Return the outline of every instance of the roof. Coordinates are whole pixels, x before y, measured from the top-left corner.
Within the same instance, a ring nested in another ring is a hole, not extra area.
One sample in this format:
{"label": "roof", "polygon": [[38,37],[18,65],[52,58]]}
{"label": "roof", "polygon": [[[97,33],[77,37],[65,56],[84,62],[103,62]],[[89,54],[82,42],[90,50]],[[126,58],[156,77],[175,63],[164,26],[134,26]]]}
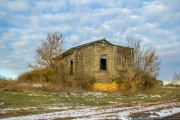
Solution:
{"label": "roof", "polygon": [[[58,56],[54,59],[60,59],[71,54],[76,50],[89,46],[94,45],[96,43],[106,43],[110,45],[114,45],[108,41],[104,38],[99,40],[98,40],[88,43],[84,44],[71,48],[63,53],[59,56]],[[125,46],[120,46],[123,47]],[[117,46],[118,46],[118,45],[117,44]]]}
{"label": "roof", "polygon": [[89,43],[83,44],[72,48],[68,50],[61,54],[63,58],[64,57],[70,54],[71,54],[76,50],[89,46],[93,45],[95,43],[100,43],[105,42],[111,45],[114,45],[108,41],[104,38],[103,39],[94,41]]}

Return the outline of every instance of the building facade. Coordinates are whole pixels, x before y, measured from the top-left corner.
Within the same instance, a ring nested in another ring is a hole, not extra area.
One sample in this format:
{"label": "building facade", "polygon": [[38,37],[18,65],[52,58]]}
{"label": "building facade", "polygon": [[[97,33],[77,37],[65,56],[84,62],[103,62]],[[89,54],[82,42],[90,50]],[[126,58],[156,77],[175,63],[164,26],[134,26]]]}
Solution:
{"label": "building facade", "polygon": [[133,65],[134,57],[134,53],[133,48],[115,45],[104,39],[99,40],[95,41],[72,48],[63,53],[58,57],[56,59],[58,62],[58,67],[61,75],[65,75],[65,74],[74,79],[81,79],[81,77],[91,78],[95,80],[97,82],[110,82],[118,77],[119,77],[119,73],[125,70]]}

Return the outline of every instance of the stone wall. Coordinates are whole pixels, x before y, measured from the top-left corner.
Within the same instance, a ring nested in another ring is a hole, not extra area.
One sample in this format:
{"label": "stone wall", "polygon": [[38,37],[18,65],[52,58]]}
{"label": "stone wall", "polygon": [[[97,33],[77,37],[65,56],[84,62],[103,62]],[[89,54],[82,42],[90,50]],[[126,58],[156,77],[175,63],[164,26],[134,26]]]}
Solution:
{"label": "stone wall", "polygon": [[[85,76],[85,78],[90,77],[96,80],[96,82],[106,83],[109,82],[113,82],[111,81],[120,75],[118,73],[122,70],[126,69],[128,66],[132,66],[133,58],[133,49],[131,48],[113,45],[107,44],[103,44],[97,43],[99,44],[95,44],[78,49],[77,49],[71,54],[66,56],[58,62],[63,66],[60,70],[65,72],[70,77],[72,77],[76,79],[80,79]],[[101,70],[100,67],[100,59],[106,59],[106,70]],[[71,69],[73,68],[73,74],[72,72],[71,74]],[[73,66],[72,68],[72,62],[70,61],[73,61]]]}
{"label": "stone wall", "polygon": [[[109,81],[113,79],[113,76],[115,71],[114,67],[115,69],[115,60],[114,62],[115,58],[114,60],[115,56],[115,47],[111,45],[103,45],[105,46],[98,45],[100,46],[95,46],[94,55],[95,56],[94,59],[95,63],[94,61],[95,66],[94,64],[94,69],[95,75],[94,75],[98,83],[99,82],[111,82]],[[106,70],[100,70],[100,59],[106,59]]]}
{"label": "stone wall", "polygon": [[119,46],[116,46],[116,70],[119,70],[117,71],[122,70],[128,69],[127,68],[132,66],[134,58],[134,56],[133,49],[131,48]]}
{"label": "stone wall", "polygon": [[93,46],[90,46],[83,48],[75,51],[76,55],[75,58],[76,56],[76,71],[75,69],[76,77],[77,79],[81,77],[88,76],[93,76],[94,70],[94,56],[93,51],[94,47]]}

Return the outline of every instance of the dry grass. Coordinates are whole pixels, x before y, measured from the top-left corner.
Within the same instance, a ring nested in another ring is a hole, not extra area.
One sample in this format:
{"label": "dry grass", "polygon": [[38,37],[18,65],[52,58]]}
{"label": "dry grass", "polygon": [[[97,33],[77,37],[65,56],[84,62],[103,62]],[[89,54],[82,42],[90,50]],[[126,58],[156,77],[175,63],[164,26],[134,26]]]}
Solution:
{"label": "dry grass", "polygon": [[[114,108],[127,107],[141,105],[145,106],[149,106],[168,103],[176,102],[180,102],[180,95],[179,97],[180,88],[175,87],[171,88],[164,87],[153,93],[150,92],[152,91],[145,91],[140,94],[136,95],[121,95],[123,94],[117,92],[111,93],[99,93],[94,92],[88,93],[87,92],[81,93],[74,93],[70,92],[70,94],[68,94],[64,92],[60,93],[56,93],[40,91],[32,91],[20,92],[4,91],[0,91],[0,104],[1,102],[0,109],[2,110],[8,108],[17,109],[18,110],[13,110],[7,111],[7,113],[0,114],[0,118],[6,117],[9,116],[17,116],[37,113],[44,113],[49,112],[45,109],[49,106],[52,106],[62,108],[65,106],[69,106],[69,109],[74,109],[79,106],[85,106],[98,107],[103,108],[109,106],[114,106]],[[35,107],[36,108],[31,108],[31,107]],[[30,109],[25,109],[28,108]]]}
{"label": "dry grass", "polygon": [[33,70],[29,72],[24,73],[18,77],[18,83],[21,84],[42,84],[42,87],[37,89],[39,89],[44,91],[53,92],[62,92],[79,91],[83,91],[87,90],[91,91],[92,89],[92,85],[94,81],[94,79],[85,75],[81,75],[83,76],[78,77],[78,79],[74,79],[73,77],[66,73],[67,72],[62,71],[60,72],[64,75],[59,75],[58,70],[51,68],[45,68],[47,69],[43,69]]}
{"label": "dry grass", "polygon": [[149,75],[150,74],[143,72],[145,71],[143,71],[139,69],[129,68],[125,71],[121,72],[120,77],[115,80],[119,85],[119,89],[122,93],[126,93],[135,94],[142,91],[158,89],[159,85],[158,86],[158,81],[154,78]]}
{"label": "dry grass", "polygon": [[12,85],[13,87],[16,82],[17,81],[12,80],[1,80],[0,83],[0,91],[4,91],[11,90],[13,89]]}
{"label": "dry grass", "polygon": [[85,74],[83,74],[80,76],[76,76],[76,79],[75,79],[64,71],[61,71],[62,75],[58,75],[61,73],[58,73],[59,71],[53,68],[47,68],[45,69],[33,70],[29,72],[23,74],[18,77],[18,83],[25,83],[29,84],[38,83],[42,84],[42,88],[37,88],[44,91],[53,92],[60,92],[64,91],[68,92],[73,91],[82,91],[86,90],[90,91],[94,90],[111,92],[115,91],[119,91],[118,90],[124,94],[135,94],[139,92],[140,91],[150,90],[157,89],[158,83],[155,78],[151,77],[149,74],[142,71],[138,69],[128,68],[127,70],[123,71],[120,72],[120,77],[115,80],[115,82],[111,83],[95,83],[95,79]]}

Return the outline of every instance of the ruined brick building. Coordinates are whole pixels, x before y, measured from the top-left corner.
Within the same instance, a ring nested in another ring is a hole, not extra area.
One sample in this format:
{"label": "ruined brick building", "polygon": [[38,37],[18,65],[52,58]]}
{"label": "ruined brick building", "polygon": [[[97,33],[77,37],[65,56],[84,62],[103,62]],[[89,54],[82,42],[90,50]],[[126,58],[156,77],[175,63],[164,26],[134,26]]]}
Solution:
{"label": "ruined brick building", "polygon": [[80,77],[84,76],[92,78],[98,82],[106,82],[111,81],[117,77],[119,76],[119,72],[120,72],[131,66],[132,66],[133,62],[134,56],[133,48],[126,47],[117,45],[115,45],[111,43],[105,39],[95,41],[75,47],[74,47],[61,54],[57,60],[58,60],[59,66],[59,71],[63,71],[62,75],[63,74],[65,74],[72,78],[76,79],[80,79]]}

